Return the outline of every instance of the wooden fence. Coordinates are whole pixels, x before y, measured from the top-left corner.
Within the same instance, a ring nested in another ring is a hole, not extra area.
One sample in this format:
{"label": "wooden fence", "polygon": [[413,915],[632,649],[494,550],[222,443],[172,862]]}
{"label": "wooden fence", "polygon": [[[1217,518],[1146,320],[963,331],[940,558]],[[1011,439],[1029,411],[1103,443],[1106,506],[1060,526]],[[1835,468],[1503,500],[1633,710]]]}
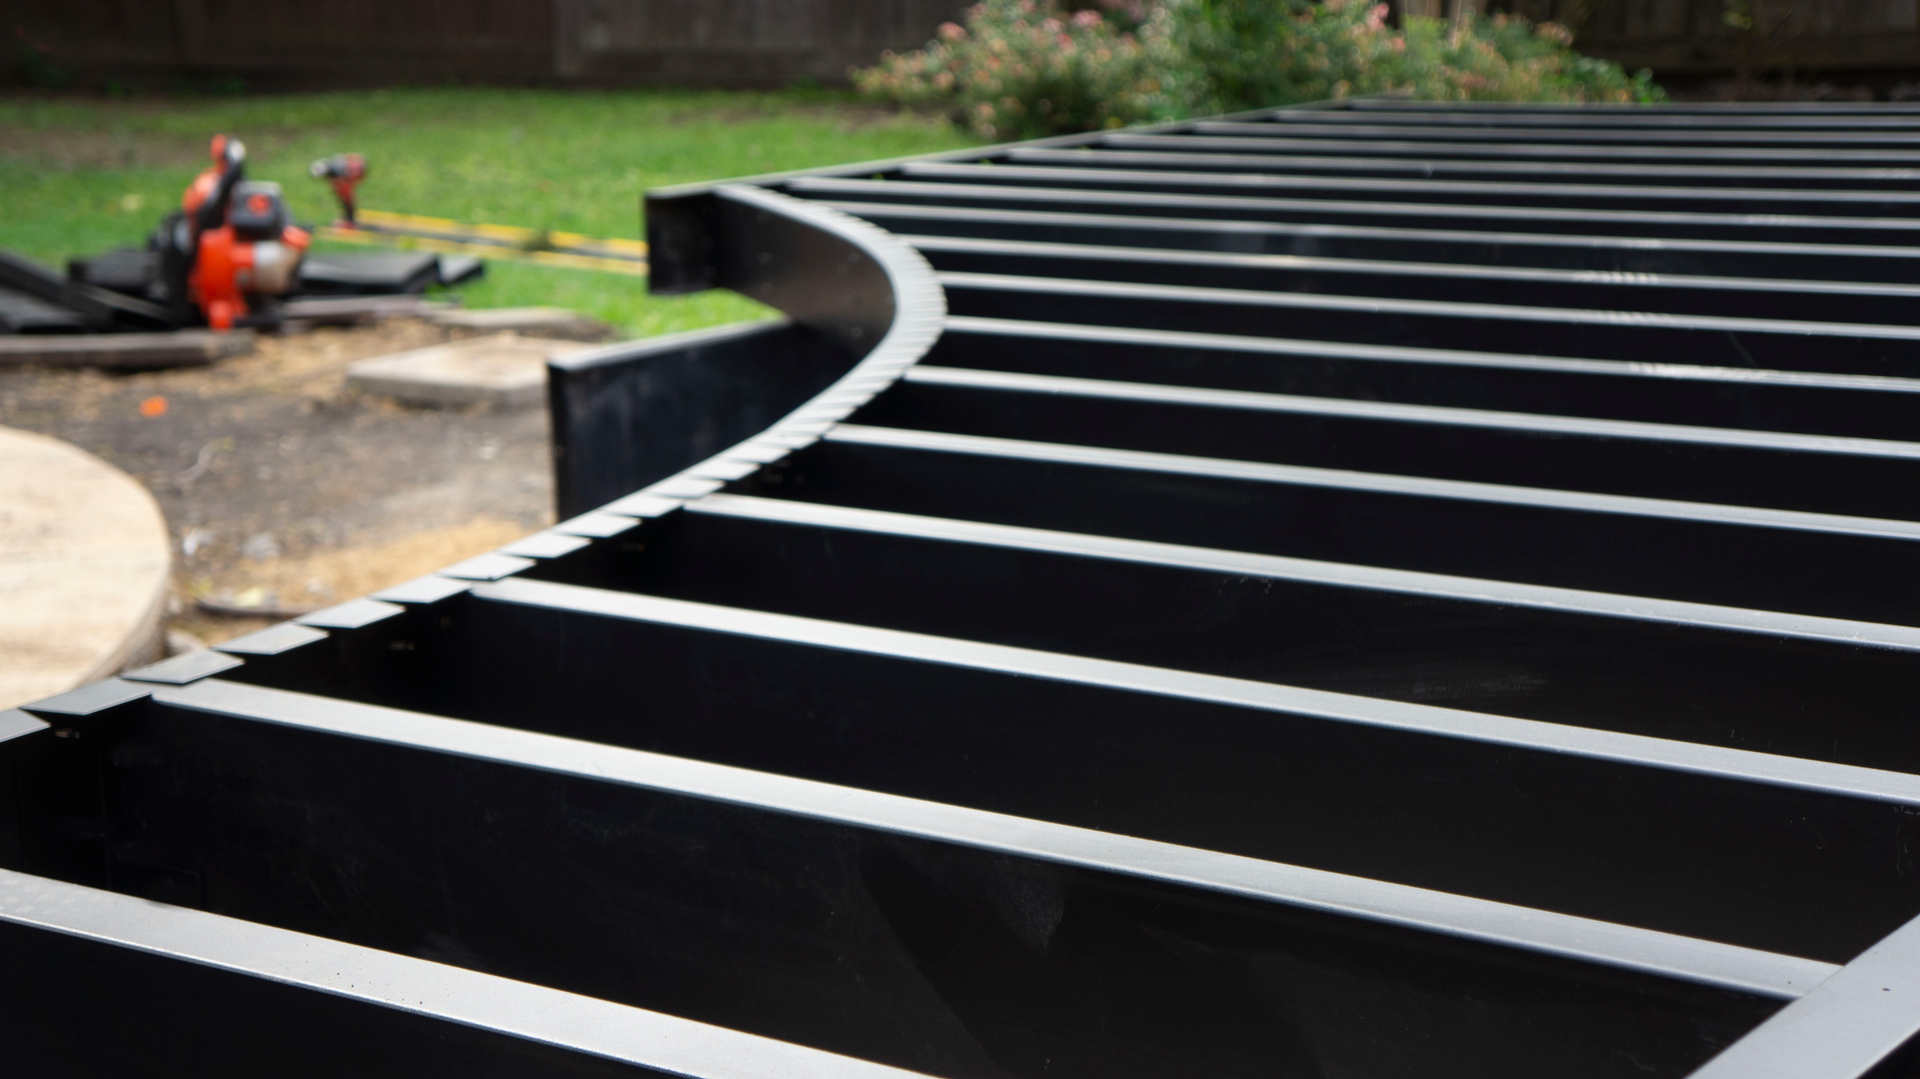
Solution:
{"label": "wooden fence", "polygon": [[[236,78],[253,88],[473,81],[542,84],[774,87],[805,79],[841,83],[849,66],[872,63],[883,50],[918,48],[946,20],[958,17],[968,0],[0,0],[0,59],[7,81],[100,83],[110,79],[157,85]],[[1582,50],[1669,77],[1790,71],[1801,73],[1920,69],[1916,0],[1492,0],[1493,7],[1570,25]],[[1441,10],[1443,0],[1400,0],[1403,10]]]}
{"label": "wooden fence", "polygon": [[1575,29],[1577,49],[1616,60],[1631,70],[1646,67],[1662,77],[1715,75],[1732,73],[1813,75],[1870,72],[1920,72],[1920,27],[1916,20],[1916,0],[1496,0],[1495,6],[1539,20],[1551,18]]}
{"label": "wooden fence", "polygon": [[0,27],[11,81],[99,83],[107,79],[160,84],[239,78],[249,87],[340,86],[470,80],[490,82],[775,87],[804,79],[844,83],[848,66],[871,64],[884,49],[916,49],[965,7],[964,0],[0,0]]}

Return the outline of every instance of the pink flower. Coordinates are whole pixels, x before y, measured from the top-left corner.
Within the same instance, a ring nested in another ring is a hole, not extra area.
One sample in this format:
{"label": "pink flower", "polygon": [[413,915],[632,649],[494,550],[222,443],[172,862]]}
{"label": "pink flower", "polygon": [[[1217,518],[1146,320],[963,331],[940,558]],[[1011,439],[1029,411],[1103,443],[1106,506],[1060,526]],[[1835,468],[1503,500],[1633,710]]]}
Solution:
{"label": "pink flower", "polygon": [[1083,9],[1073,14],[1071,21],[1073,26],[1080,29],[1089,29],[1099,26],[1103,21],[1099,13],[1091,9]]}
{"label": "pink flower", "polygon": [[1376,5],[1369,11],[1365,21],[1366,28],[1370,31],[1377,32],[1384,27],[1389,11],[1388,4],[1382,3]]}
{"label": "pink flower", "polygon": [[941,39],[951,42],[956,42],[964,40],[968,37],[968,33],[964,27],[952,22],[947,22],[940,25],[937,32]]}
{"label": "pink flower", "polygon": [[1551,22],[1542,22],[1536,26],[1536,34],[1542,38],[1564,46],[1573,44],[1574,35],[1566,26]]}

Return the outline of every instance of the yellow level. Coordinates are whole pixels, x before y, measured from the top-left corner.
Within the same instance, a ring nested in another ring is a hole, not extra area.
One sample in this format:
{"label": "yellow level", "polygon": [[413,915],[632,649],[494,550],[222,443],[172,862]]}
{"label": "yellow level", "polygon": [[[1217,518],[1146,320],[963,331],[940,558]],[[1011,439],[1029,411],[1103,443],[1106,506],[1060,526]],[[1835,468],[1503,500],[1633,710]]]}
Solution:
{"label": "yellow level", "polygon": [[488,224],[473,224],[438,218],[360,209],[357,227],[325,226],[318,230],[321,237],[335,241],[530,261],[538,264],[644,276],[648,274],[647,244],[636,240],[588,237],[581,234]]}

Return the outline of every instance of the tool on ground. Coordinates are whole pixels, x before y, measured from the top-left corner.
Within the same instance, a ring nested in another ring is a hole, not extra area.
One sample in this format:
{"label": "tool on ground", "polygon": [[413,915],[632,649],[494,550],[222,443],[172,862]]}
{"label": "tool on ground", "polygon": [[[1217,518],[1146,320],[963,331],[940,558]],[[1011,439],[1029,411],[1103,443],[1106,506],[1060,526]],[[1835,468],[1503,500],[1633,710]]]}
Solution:
{"label": "tool on ground", "polygon": [[334,227],[344,229],[357,228],[357,211],[356,188],[366,177],[366,163],[363,155],[355,153],[334,155],[314,161],[308,170],[314,178],[328,181],[341,207],[343,217]]}
{"label": "tool on ground", "polygon": [[564,268],[585,269],[645,277],[648,273],[647,246],[644,241],[616,238],[595,238],[576,233],[491,224],[471,224],[445,219],[367,209],[359,211],[353,226],[324,228],[318,234],[324,239],[359,244],[472,255],[489,259],[511,259]]}
{"label": "tool on ground", "polygon": [[647,244],[638,240],[594,238],[575,233],[491,224],[469,224],[447,219],[373,210],[359,211],[356,190],[366,176],[366,160],[361,154],[337,154],[314,161],[308,170],[314,178],[328,181],[343,211],[340,221],[319,231],[323,238],[343,242],[531,261],[548,265],[645,276],[647,272]]}
{"label": "tool on ground", "polygon": [[215,330],[276,321],[272,301],[291,292],[297,283],[299,266],[312,240],[309,233],[293,225],[278,183],[245,180],[245,147],[238,139],[216,134],[210,148],[214,165],[195,178],[182,197],[182,209],[165,217],[151,245],[158,250],[169,301],[182,324],[201,319]]}
{"label": "tool on ground", "polygon": [[[245,179],[246,148],[225,134],[212,140],[213,165],[197,176],[182,197],[181,209],[166,215],[143,248],[125,247],[69,261],[65,278],[27,259],[0,250],[0,334],[67,334],[165,330],[207,325],[222,331],[236,326],[271,327],[288,322],[341,322],[422,310],[421,301],[395,305],[401,298],[467,282],[484,275],[484,259],[511,258],[549,265],[646,276],[646,245],[638,240],[589,238],[581,235],[360,210],[356,190],[368,173],[361,154],[336,154],[311,163],[310,174],[329,181],[342,207],[343,219],[331,226],[301,228],[293,223],[279,185]],[[356,244],[398,247],[403,251],[307,254],[313,236]]]}

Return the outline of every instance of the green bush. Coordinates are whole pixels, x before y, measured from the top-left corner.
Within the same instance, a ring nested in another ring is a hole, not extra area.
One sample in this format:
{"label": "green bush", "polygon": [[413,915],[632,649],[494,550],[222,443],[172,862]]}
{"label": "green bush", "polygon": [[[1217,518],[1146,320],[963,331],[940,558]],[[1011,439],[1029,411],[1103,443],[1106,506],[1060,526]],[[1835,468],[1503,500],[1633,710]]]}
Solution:
{"label": "green bush", "polygon": [[1091,9],[1067,12],[1050,0],[985,0],[967,11],[965,26],[948,22],[925,48],[905,55],[887,52],[877,66],[852,73],[855,84],[866,95],[909,105],[948,105],[956,122],[987,138],[1025,138],[1119,126],[1173,116],[1178,110],[1162,79],[1177,59],[1168,53],[1164,10],[1145,13],[1153,22],[1135,27]]}
{"label": "green bush", "polygon": [[1555,102],[1658,103],[1668,99],[1645,68],[1629,77],[1617,63],[1581,55],[1572,49],[1572,33],[1555,23],[1532,24],[1519,17],[1497,15],[1473,21],[1468,29],[1455,34],[1444,20],[1414,19],[1401,36],[1405,48],[1386,46],[1394,54],[1378,63],[1384,77],[1364,91],[1401,90],[1423,99]]}
{"label": "green bush", "polygon": [[1471,19],[1457,29],[1443,20],[1413,18],[1399,31],[1386,25],[1387,6],[1356,0],[1099,0],[1099,6],[1068,10],[1054,0],[984,0],[919,52],[886,55],[877,66],[853,74],[863,93],[906,105],[947,105],[958,122],[989,138],[1022,138],[1378,92],[1399,92],[1437,100],[1648,102],[1665,99],[1646,71],[1630,78],[1614,63],[1579,55],[1565,27],[1505,16]]}

